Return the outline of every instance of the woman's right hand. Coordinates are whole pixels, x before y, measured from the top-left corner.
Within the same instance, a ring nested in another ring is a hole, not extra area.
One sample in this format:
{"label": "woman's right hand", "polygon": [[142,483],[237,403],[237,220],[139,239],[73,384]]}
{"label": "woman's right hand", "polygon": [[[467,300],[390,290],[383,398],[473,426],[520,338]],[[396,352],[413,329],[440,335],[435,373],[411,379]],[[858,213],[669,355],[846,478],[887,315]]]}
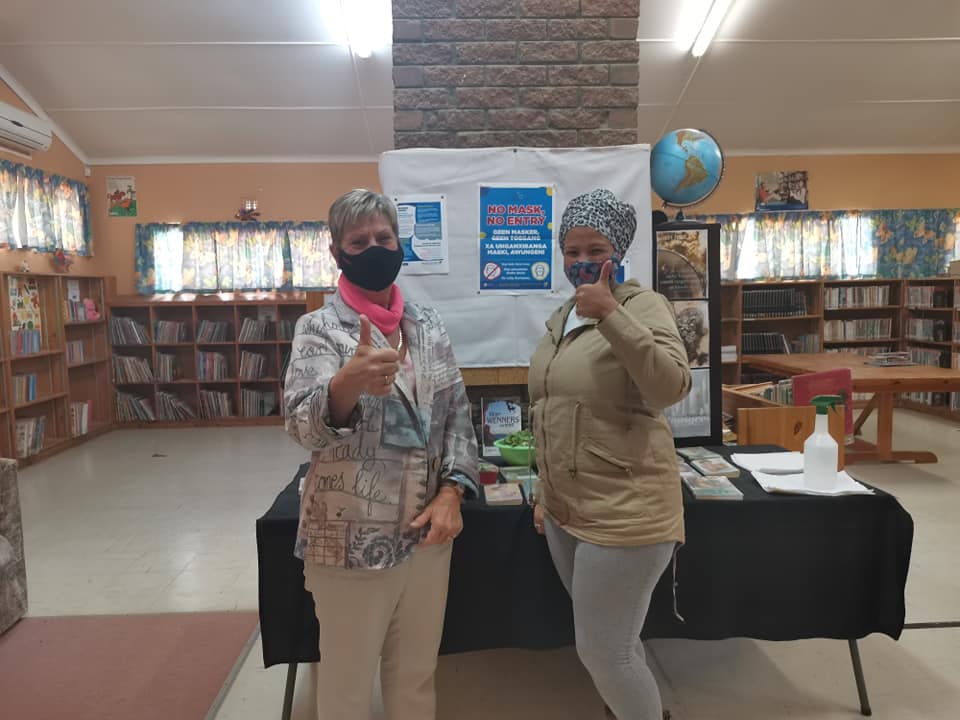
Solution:
{"label": "woman's right hand", "polygon": [[343,379],[359,393],[364,392],[371,395],[383,396],[391,393],[395,378],[400,369],[398,352],[392,348],[388,349],[374,348],[372,344],[370,320],[364,315],[359,315],[360,335],[355,355],[342,367]]}
{"label": "woman's right hand", "polygon": [[544,524],[544,510],[542,504],[539,503],[534,506],[533,520],[534,518],[534,526],[537,533],[542,535],[545,533]]}

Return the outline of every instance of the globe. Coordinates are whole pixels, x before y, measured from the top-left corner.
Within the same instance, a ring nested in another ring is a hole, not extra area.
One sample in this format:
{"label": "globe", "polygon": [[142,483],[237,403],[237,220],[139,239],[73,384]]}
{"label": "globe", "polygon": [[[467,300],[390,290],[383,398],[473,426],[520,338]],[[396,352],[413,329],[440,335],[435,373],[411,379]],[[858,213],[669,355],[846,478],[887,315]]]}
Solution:
{"label": "globe", "polygon": [[683,207],[701,202],[715,190],[722,176],[724,161],[720,146],[712,136],[702,130],[692,129],[679,129],[667,133],[655,145],[651,154],[650,164],[652,188],[668,206]]}

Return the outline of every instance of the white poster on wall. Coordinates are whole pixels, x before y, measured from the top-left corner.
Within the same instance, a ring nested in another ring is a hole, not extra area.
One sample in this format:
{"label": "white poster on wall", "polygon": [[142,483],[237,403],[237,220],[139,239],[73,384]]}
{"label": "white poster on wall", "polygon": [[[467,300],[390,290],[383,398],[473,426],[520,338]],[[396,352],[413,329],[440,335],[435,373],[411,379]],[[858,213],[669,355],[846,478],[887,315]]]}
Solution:
{"label": "white poster on wall", "polygon": [[563,262],[557,242],[553,243],[551,264],[552,292],[479,292],[477,279],[481,268],[478,235],[480,224],[479,185],[537,185],[554,187],[553,212],[557,229],[565,206],[572,198],[598,188],[606,188],[637,209],[637,234],[624,262],[628,277],[634,277],[647,286],[652,286],[653,262],[649,168],[649,145],[633,145],[598,148],[547,149],[543,148],[412,149],[387,152],[380,158],[380,178],[383,191],[390,197],[444,195],[450,270],[447,274],[415,274],[405,266],[397,279],[406,299],[435,307],[443,318],[461,367],[527,366],[533,350],[545,331],[544,322],[574,291],[562,271]]}
{"label": "white poster on wall", "polygon": [[403,272],[409,275],[444,274],[449,273],[449,251],[445,197],[440,194],[433,195],[405,196],[392,197],[397,208],[400,244],[404,251]]}

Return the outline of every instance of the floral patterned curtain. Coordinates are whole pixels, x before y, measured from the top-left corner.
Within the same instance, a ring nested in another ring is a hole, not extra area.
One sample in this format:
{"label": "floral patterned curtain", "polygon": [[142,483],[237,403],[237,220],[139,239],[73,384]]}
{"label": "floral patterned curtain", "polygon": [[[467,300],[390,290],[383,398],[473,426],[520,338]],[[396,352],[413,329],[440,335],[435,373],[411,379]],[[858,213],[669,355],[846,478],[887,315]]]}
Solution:
{"label": "floral patterned curtain", "polygon": [[136,267],[138,292],[146,294],[187,291],[202,292],[253,290],[328,289],[336,285],[338,271],[329,253],[329,230],[324,222],[205,223],[193,222],[182,226],[157,224],[138,225],[136,236]]}
{"label": "floral patterned curtain", "polygon": [[59,249],[78,255],[91,255],[92,236],[87,188],[83,183],[22,165],[0,159],[0,243],[11,248],[21,248],[44,252],[53,252]]}
{"label": "floral patterned curtain", "polygon": [[958,257],[956,239],[960,226],[960,209],[933,209],[927,210],[843,211],[762,213],[702,217],[698,220],[721,223],[721,272],[725,279],[848,277],[929,277],[943,272],[950,261]]}

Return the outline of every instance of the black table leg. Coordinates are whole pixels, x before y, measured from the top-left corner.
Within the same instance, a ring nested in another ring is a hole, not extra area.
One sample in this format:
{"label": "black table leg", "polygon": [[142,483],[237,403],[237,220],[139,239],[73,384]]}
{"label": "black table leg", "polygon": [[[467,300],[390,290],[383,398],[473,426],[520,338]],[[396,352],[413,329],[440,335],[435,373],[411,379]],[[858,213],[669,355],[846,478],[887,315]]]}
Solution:
{"label": "black table leg", "polygon": [[290,720],[292,712],[292,708],[298,665],[297,663],[289,663],[288,668],[287,677],[286,681],[281,720]]}
{"label": "black table leg", "polygon": [[861,714],[865,716],[871,716],[872,712],[869,701],[858,647],[857,640],[852,639],[848,641],[861,708]]}

